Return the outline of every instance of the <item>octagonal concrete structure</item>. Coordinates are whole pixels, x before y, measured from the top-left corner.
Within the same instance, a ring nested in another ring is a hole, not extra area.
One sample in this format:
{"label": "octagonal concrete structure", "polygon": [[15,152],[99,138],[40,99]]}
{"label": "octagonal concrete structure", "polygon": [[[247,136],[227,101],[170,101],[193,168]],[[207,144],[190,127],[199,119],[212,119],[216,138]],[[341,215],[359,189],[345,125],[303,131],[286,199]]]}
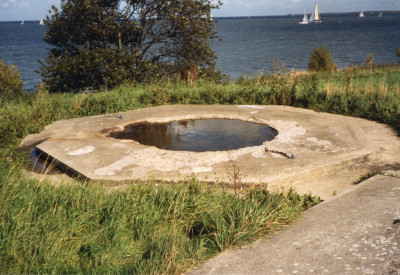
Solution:
{"label": "octagonal concrete structure", "polygon": [[[27,136],[20,146],[26,148],[33,148],[47,156],[66,172],[86,179],[106,181],[116,183],[150,179],[172,181],[182,180],[193,176],[203,181],[232,184],[232,166],[234,162],[240,169],[239,179],[248,187],[260,186],[272,188],[293,187],[298,191],[304,193],[311,192],[326,198],[351,186],[354,181],[375,167],[399,170],[400,141],[396,134],[387,126],[367,120],[324,113],[284,106],[227,106],[174,105],[141,109],[115,114],[103,115],[59,121],[47,126],[41,133]],[[158,123],[162,122],[211,118],[235,119],[264,124],[275,128],[279,133],[275,139],[260,146],[248,147],[230,151],[202,152],[170,151],[140,144],[133,140],[121,140],[108,137],[111,132],[122,131],[126,125],[141,122]],[[295,159],[286,158],[285,155],[294,155]]]}

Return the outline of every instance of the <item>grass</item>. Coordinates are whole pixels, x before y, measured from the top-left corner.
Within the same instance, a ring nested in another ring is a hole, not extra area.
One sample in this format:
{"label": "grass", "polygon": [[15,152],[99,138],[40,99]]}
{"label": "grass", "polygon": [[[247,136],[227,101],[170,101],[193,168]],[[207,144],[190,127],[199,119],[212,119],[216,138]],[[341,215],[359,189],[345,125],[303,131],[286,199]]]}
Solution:
{"label": "grass", "polygon": [[166,80],[150,84],[124,85],[114,90],[83,94],[49,94],[44,90],[12,100],[0,101],[0,273],[87,273],[92,272],[139,273],[180,273],[230,247],[244,244],[279,229],[295,220],[301,212],[318,202],[317,197],[297,195],[292,189],[286,193],[273,193],[263,190],[252,190],[236,195],[230,192],[203,184],[194,179],[179,183],[158,185],[152,182],[133,182],[123,191],[111,191],[99,184],[83,182],[55,187],[49,183],[26,178],[24,171],[28,165],[27,155],[18,153],[17,147],[26,135],[42,131],[45,126],[57,120],[125,111],[140,108],[168,104],[281,104],[370,119],[385,123],[400,132],[400,100],[399,91],[400,67],[396,65],[366,68],[358,67],[350,68],[334,73],[300,74],[286,74],[283,69],[273,75],[261,75],[239,78],[236,82],[220,83],[201,81],[191,85],[181,82],[170,82]]}
{"label": "grass", "polygon": [[300,213],[319,201],[311,196],[301,196],[291,191],[287,193],[271,193],[265,190],[252,190],[243,198],[239,198],[232,193],[202,184],[193,179],[177,184],[167,185],[156,185],[150,182],[138,184],[131,183],[125,191],[110,191],[100,185],[90,183],[56,186],[27,179],[20,172],[23,167],[10,167],[10,164],[2,164],[0,174],[0,273],[47,273],[110,272],[142,274],[179,273],[229,247],[245,244],[292,222]]}

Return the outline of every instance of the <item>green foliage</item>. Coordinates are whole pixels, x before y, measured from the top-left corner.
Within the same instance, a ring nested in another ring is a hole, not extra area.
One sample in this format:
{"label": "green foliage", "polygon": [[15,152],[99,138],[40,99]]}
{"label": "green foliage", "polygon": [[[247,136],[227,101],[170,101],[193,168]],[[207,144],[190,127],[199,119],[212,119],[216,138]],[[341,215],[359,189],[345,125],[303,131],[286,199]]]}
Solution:
{"label": "green foliage", "polygon": [[308,70],[311,71],[321,72],[324,71],[331,71],[329,72],[335,71],[337,67],[333,60],[331,55],[328,49],[324,46],[321,46],[314,49],[309,60],[308,66]]}
{"label": "green foliage", "polygon": [[[270,78],[269,84],[271,87],[271,104],[282,105],[293,105],[296,99],[296,94],[297,78],[296,76],[292,77],[286,74],[285,71],[284,65],[277,60],[273,60],[272,63],[274,74]],[[279,71],[276,74],[274,69],[278,66]]]}
{"label": "green foliage", "polygon": [[3,98],[8,99],[19,97],[24,94],[23,84],[23,80],[20,79],[21,75],[19,71],[15,66],[11,65],[7,66],[1,59],[0,62],[0,103]]}
{"label": "green foliage", "polygon": [[320,92],[319,81],[318,75],[314,74],[309,77],[303,77],[299,85],[299,92],[294,105],[298,107],[313,109],[319,109],[320,103],[326,101],[326,95]]}
{"label": "green foliage", "polygon": [[298,195],[291,190],[287,193],[273,193],[263,190],[253,190],[244,198],[239,198],[225,191],[209,187],[194,180],[178,184],[155,185],[151,183],[140,183],[132,184],[125,190],[111,192],[100,185],[94,183],[72,184],[55,187],[47,183],[24,179],[16,164],[1,161],[0,168],[0,259],[0,273],[36,273],[102,273],[107,272],[142,274],[177,274],[227,248],[247,243],[267,233],[274,232],[283,226],[293,221],[304,210],[319,202],[317,198]]}
{"label": "green foliage", "polygon": [[399,59],[400,57],[400,47],[399,48],[398,47],[396,51],[396,55]]}
{"label": "green foliage", "polygon": [[209,46],[209,41],[216,38],[216,33],[213,29],[214,23],[210,16],[210,10],[218,7],[222,2],[214,4],[207,0],[161,1],[157,0],[143,1],[128,1],[114,0],[108,1],[82,0],[61,0],[61,11],[53,6],[46,23],[47,30],[45,41],[53,47],[46,61],[41,61],[41,73],[43,80],[50,92],[78,92],[84,90],[110,89],[125,83],[139,82],[167,77],[177,78],[181,77],[189,82],[195,81],[199,77],[221,77],[220,73],[215,71],[215,60],[216,56]]}

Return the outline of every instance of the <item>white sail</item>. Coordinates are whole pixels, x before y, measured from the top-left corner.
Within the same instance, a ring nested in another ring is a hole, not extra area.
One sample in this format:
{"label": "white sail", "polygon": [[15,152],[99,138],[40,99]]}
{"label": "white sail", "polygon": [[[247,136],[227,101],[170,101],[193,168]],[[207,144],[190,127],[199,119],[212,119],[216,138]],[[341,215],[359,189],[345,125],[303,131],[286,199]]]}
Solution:
{"label": "white sail", "polygon": [[309,20],[309,22],[314,22],[315,20],[315,15],[313,11],[312,14]]}
{"label": "white sail", "polygon": [[299,22],[299,24],[308,24],[309,22],[307,14],[305,10],[304,11],[304,16],[302,20],[302,21]]}
{"label": "white sail", "polygon": [[46,25],[44,23],[44,19],[42,17],[39,24],[42,25]]}
{"label": "white sail", "polygon": [[382,17],[383,13],[381,11],[378,16],[378,17]]}
{"label": "white sail", "polygon": [[316,3],[315,6],[314,11],[313,11],[311,16],[309,22],[318,23],[320,23],[321,22],[318,9],[318,5]]}
{"label": "white sail", "polygon": [[315,21],[320,21],[320,18],[317,4],[315,4]]}
{"label": "white sail", "polygon": [[22,20],[20,24],[22,24],[20,25],[24,24],[24,20]]}
{"label": "white sail", "polygon": [[363,13],[363,8],[361,5],[361,10],[359,16],[360,17],[365,17],[365,15]]}

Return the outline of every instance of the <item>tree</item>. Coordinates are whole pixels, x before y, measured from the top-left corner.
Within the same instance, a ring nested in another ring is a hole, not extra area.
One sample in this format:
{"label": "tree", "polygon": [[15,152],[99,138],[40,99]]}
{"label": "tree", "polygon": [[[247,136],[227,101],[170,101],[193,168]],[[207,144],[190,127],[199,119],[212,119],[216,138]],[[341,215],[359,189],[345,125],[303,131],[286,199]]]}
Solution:
{"label": "tree", "polygon": [[328,49],[324,46],[321,46],[314,49],[309,60],[308,66],[308,70],[310,71],[314,71],[318,72],[323,71],[335,71],[337,67],[333,60],[331,55]]}
{"label": "tree", "polygon": [[400,46],[398,49],[397,47],[396,55],[400,60]]}
{"label": "tree", "polygon": [[1,59],[0,61],[0,103],[2,98],[6,98],[8,99],[18,97],[24,94],[23,84],[23,80],[20,79],[21,75],[18,69],[13,65],[11,65],[7,66]]}
{"label": "tree", "polygon": [[61,11],[53,6],[45,21],[47,29],[44,41],[53,46],[45,61],[41,61],[41,73],[43,81],[48,87],[51,92],[78,92],[85,89],[112,88],[126,81],[140,81],[168,76],[185,75],[185,71],[194,71],[201,76],[212,76],[217,73],[215,69],[216,54],[210,48],[209,42],[217,37],[210,11],[219,7],[221,2],[214,4],[209,0],[125,0],[61,0]]}

